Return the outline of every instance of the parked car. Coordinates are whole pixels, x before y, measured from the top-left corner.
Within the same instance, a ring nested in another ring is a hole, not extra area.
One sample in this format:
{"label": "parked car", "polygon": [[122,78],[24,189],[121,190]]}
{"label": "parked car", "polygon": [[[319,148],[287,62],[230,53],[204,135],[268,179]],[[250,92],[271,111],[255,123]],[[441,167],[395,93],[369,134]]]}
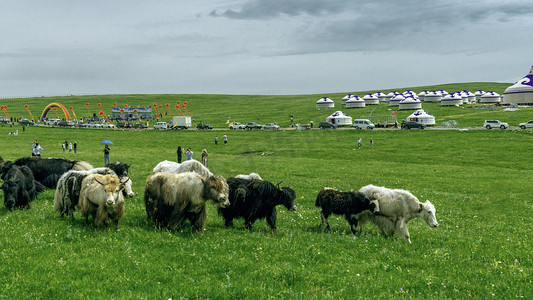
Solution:
{"label": "parked car", "polygon": [[70,121],[62,120],[58,122],[57,125],[61,127],[71,127],[75,125],[76,124],[72,121]]}
{"label": "parked car", "polygon": [[197,125],[197,129],[200,130],[210,130],[214,128],[210,125],[203,122]]}
{"label": "parked car", "polygon": [[26,119],[21,119],[19,122],[19,124],[24,125],[34,125],[34,122],[30,120]]}
{"label": "parked car", "polygon": [[104,128],[115,128],[115,125],[111,124],[112,123],[104,122],[106,123],[102,123],[101,126]]}
{"label": "parked car", "polygon": [[521,129],[532,128],[533,128],[533,120],[531,120],[525,123],[520,123],[519,126]]}
{"label": "parked car", "polygon": [[78,123],[78,127],[82,128],[89,127],[89,124],[87,123],[80,123],[82,122]]}
{"label": "parked car", "polygon": [[262,125],[258,123],[254,122],[248,122],[245,126],[246,129],[261,129],[262,127]]}
{"label": "parked car", "polygon": [[426,128],[426,125],[422,123],[420,123],[416,121],[402,121],[401,128],[404,129],[410,129],[415,128],[422,129]]}
{"label": "parked car", "polygon": [[370,120],[366,119],[355,119],[354,121],[353,119],[354,128],[357,129],[374,129],[375,127],[375,126]]}
{"label": "parked car", "polygon": [[158,123],[154,124],[154,129],[167,129],[168,125],[166,122],[156,122]]}
{"label": "parked car", "polygon": [[236,129],[245,129],[246,127],[245,125],[238,122],[233,122],[231,123],[230,123],[229,127],[231,130]]}
{"label": "parked car", "polygon": [[45,124],[50,126],[54,126],[58,125],[58,124],[61,120],[62,119],[58,119],[52,118],[54,119],[48,119]]}
{"label": "parked car", "polygon": [[266,123],[262,128],[266,130],[276,130],[280,129],[280,126],[277,125],[273,123]]}
{"label": "parked car", "polygon": [[509,124],[507,123],[502,122],[498,120],[485,120],[484,124],[483,126],[487,129],[498,128],[505,129],[509,127]]}
{"label": "parked car", "polygon": [[133,126],[133,128],[142,129],[144,129],[148,127],[149,126],[144,125],[146,124],[139,123],[135,123]]}
{"label": "parked car", "polygon": [[337,127],[337,125],[329,122],[320,122],[318,126],[318,128],[323,129],[336,129]]}
{"label": "parked car", "polygon": [[98,123],[90,122],[89,124],[88,122],[88,127],[93,128],[101,128],[101,125]]}

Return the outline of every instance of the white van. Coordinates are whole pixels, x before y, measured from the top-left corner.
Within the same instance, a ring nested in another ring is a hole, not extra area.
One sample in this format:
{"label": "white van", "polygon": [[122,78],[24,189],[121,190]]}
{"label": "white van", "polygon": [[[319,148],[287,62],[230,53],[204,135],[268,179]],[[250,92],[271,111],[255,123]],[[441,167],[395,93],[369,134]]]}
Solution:
{"label": "white van", "polygon": [[355,119],[354,121],[353,119],[354,128],[357,129],[374,129],[375,127],[375,126],[370,120],[366,119]]}
{"label": "white van", "polygon": [[154,124],[154,129],[167,129],[167,125],[168,126],[166,122],[156,122],[158,123]]}

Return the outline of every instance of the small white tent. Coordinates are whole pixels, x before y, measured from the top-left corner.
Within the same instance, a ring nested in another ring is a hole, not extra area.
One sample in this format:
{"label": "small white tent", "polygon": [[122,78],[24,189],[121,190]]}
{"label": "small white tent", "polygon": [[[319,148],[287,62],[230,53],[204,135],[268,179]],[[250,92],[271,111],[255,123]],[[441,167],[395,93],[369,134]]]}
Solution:
{"label": "small white tent", "polygon": [[341,111],[336,111],[336,112],[332,114],[326,118],[326,121],[339,126],[346,125],[352,125],[352,117],[349,116]]}
{"label": "small white tent", "polygon": [[454,94],[448,94],[444,96],[441,100],[441,106],[459,106],[463,104],[463,101],[461,95],[457,93],[452,93]]}
{"label": "small white tent", "polygon": [[529,74],[524,77],[520,80],[514,84],[507,88],[503,94],[503,104],[509,104],[513,103],[518,104],[533,104],[533,65],[529,73]]}
{"label": "small white tent", "polygon": [[346,108],[364,108],[366,105],[364,100],[357,96],[355,96],[346,101]]}
{"label": "small white tent", "polygon": [[367,94],[362,98],[365,102],[366,105],[378,105],[379,103],[379,99],[378,97],[374,95],[369,93],[370,94]]}
{"label": "small white tent", "polygon": [[487,91],[486,93],[481,96],[480,104],[481,103],[500,103],[501,101],[501,96],[497,93],[493,91]]}
{"label": "small white tent", "polygon": [[334,107],[334,101],[327,97],[323,97],[316,102],[316,107],[317,109],[322,108],[330,108]]}
{"label": "small white tent", "polygon": [[426,111],[419,109],[414,112],[406,118],[406,121],[416,121],[423,124],[430,125],[435,125],[435,117],[431,115]]}
{"label": "small white tent", "polygon": [[437,103],[441,101],[442,97],[442,93],[439,91],[431,91],[425,94],[424,101],[432,103]]}
{"label": "small white tent", "polygon": [[412,97],[408,97],[399,102],[399,110],[406,110],[421,109],[421,101]]}

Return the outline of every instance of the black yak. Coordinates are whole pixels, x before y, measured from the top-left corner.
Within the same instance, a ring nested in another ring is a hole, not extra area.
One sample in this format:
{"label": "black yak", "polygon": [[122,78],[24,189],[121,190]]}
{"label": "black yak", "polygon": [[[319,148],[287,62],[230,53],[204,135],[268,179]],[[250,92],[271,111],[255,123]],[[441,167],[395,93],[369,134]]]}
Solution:
{"label": "black yak", "polygon": [[233,226],[233,218],[244,218],[245,227],[250,230],[256,220],[266,218],[268,224],[274,232],[276,229],[276,205],[284,205],[288,210],[292,211],[297,210],[294,201],[296,195],[292,187],[285,187],[279,188],[279,184],[275,185],[270,182],[261,180],[251,180],[235,178],[230,178],[227,180],[230,190],[230,206],[218,209],[219,214],[224,217],[226,226]]}
{"label": "black yak", "polygon": [[356,215],[366,210],[369,210],[374,213],[376,211],[376,207],[375,203],[371,203],[365,196],[364,194],[357,191],[342,192],[331,188],[323,188],[318,194],[315,204],[315,206],[321,208],[321,226],[325,223],[328,230],[331,228],[327,220],[330,214],[344,215],[350,226],[351,232],[355,235],[358,221]]}
{"label": "black yak", "polygon": [[3,164],[1,169],[2,173],[1,177],[4,182],[1,188],[4,193],[4,204],[9,211],[13,212],[15,208],[30,208],[30,202],[35,198],[37,194],[45,190],[45,186],[34,180],[33,174],[29,168],[25,166],[16,166],[10,161]]}
{"label": "black yak", "polygon": [[164,172],[157,172],[151,174],[147,179],[144,193],[145,207],[149,218],[154,220],[157,227],[167,227],[174,230],[179,230],[180,226],[185,219],[189,219],[192,225],[198,233],[203,233],[206,219],[206,201],[211,200],[219,207],[224,207],[229,205],[228,196],[228,186],[225,179],[221,176],[216,177],[212,176],[206,178],[194,172],[186,172],[177,174],[173,174]]}
{"label": "black yak", "polygon": [[25,157],[15,160],[14,164],[20,166],[26,166],[30,168],[36,181],[37,181],[49,188],[55,188],[60,177],[69,170],[89,170],[93,168],[89,163],[82,161],[76,161],[63,158],[42,158],[36,156],[32,157]]}

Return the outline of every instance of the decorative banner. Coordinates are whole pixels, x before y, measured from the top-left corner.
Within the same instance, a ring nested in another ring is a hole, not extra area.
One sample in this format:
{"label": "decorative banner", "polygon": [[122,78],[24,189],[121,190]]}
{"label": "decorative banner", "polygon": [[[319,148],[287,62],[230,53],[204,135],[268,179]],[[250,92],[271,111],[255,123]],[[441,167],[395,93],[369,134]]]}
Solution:
{"label": "decorative banner", "polygon": [[6,117],[7,118],[9,119],[9,117],[6,110],[7,108],[7,106],[5,105],[1,106],[0,109],[2,109],[3,110]]}
{"label": "decorative banner", "polygon": [[173,115],[169,107],[170,106],[167,102],[166,106],[168,111],[173,118]]}
{"label": "decorative banner", "polygon": [[179,112],[182,117],[183,115],[183,114],[180,109],[180,101],[175,102],[177,103],[176,108],[178,112]]}
{"label": "decorative banner", "polygon": [[160,105],[159,104],[159,108],[161,112],[161,114],[164,120],[166,120],[166,118],[164,114],[163,109],[162,107],[164,106]]}
{"label": "decorative banner", "polygon": [[139,110],[135,109],[133,111],[136,115],[138,118],[140,122],[141,120],[141,119],[139,115],[138,116],[138,111]]}
{"label": "decorative banner", "polygon": [[55,111],[57,119],[59,119],[59,116],[57,111],[57,107],[53,107],[51,108]]}
{"label": "decorative banner", "polygon": [[89,104],[90,105],[88,101],[86,104],[88,111],[90,117],[91,113],[89,108]]}
{"label": "decorative banner", "polygon": [[32,120],[36,120],[35,119],[29,109],[29,107],[26,103],[25,107],[32,118]]}
{"label": "decorative banner", "polygon": [[102,107],[101,108],[101,103],[98,103],[97,106],[101,109],[102,113],[104,111]]}
{"label": "decorative banner", "polygon": [[191,114],[187,111],[186,106],[188,103],[185,101],[183,106],[182,106],[184,109],[187,115],[191,116]]}
{"label": "decorative banner", "polygon": [[126,121],[123,115],[124,111],[124,109],[120,109],[121,117],[123,119]]}
{"label": "decorative banner", "polygon": [[77,118],[72,106],[69,107],[69,108],[72,112],[74,116],[75,119],[77,119]]}
{"label": "decorative banner", "polygon": [[153,104],[153,106],[156,110],[156,115],[158,120],[160,120],[159,112],[157,108],[157,104]]}
{"label": "decorative banner", "polygon": [[105,115],[104,111],[103,110],[98,113],[109,123],[113,125],[114,125]]}
{"label": "decorative banner", "polygon": [[124,107],[127,108],[128,108],[128,104],[125,104]]}
{"label": "decorative banner", "polygon": [[117,107],[117,103],[115,101],[113,104],[116,109]]}

